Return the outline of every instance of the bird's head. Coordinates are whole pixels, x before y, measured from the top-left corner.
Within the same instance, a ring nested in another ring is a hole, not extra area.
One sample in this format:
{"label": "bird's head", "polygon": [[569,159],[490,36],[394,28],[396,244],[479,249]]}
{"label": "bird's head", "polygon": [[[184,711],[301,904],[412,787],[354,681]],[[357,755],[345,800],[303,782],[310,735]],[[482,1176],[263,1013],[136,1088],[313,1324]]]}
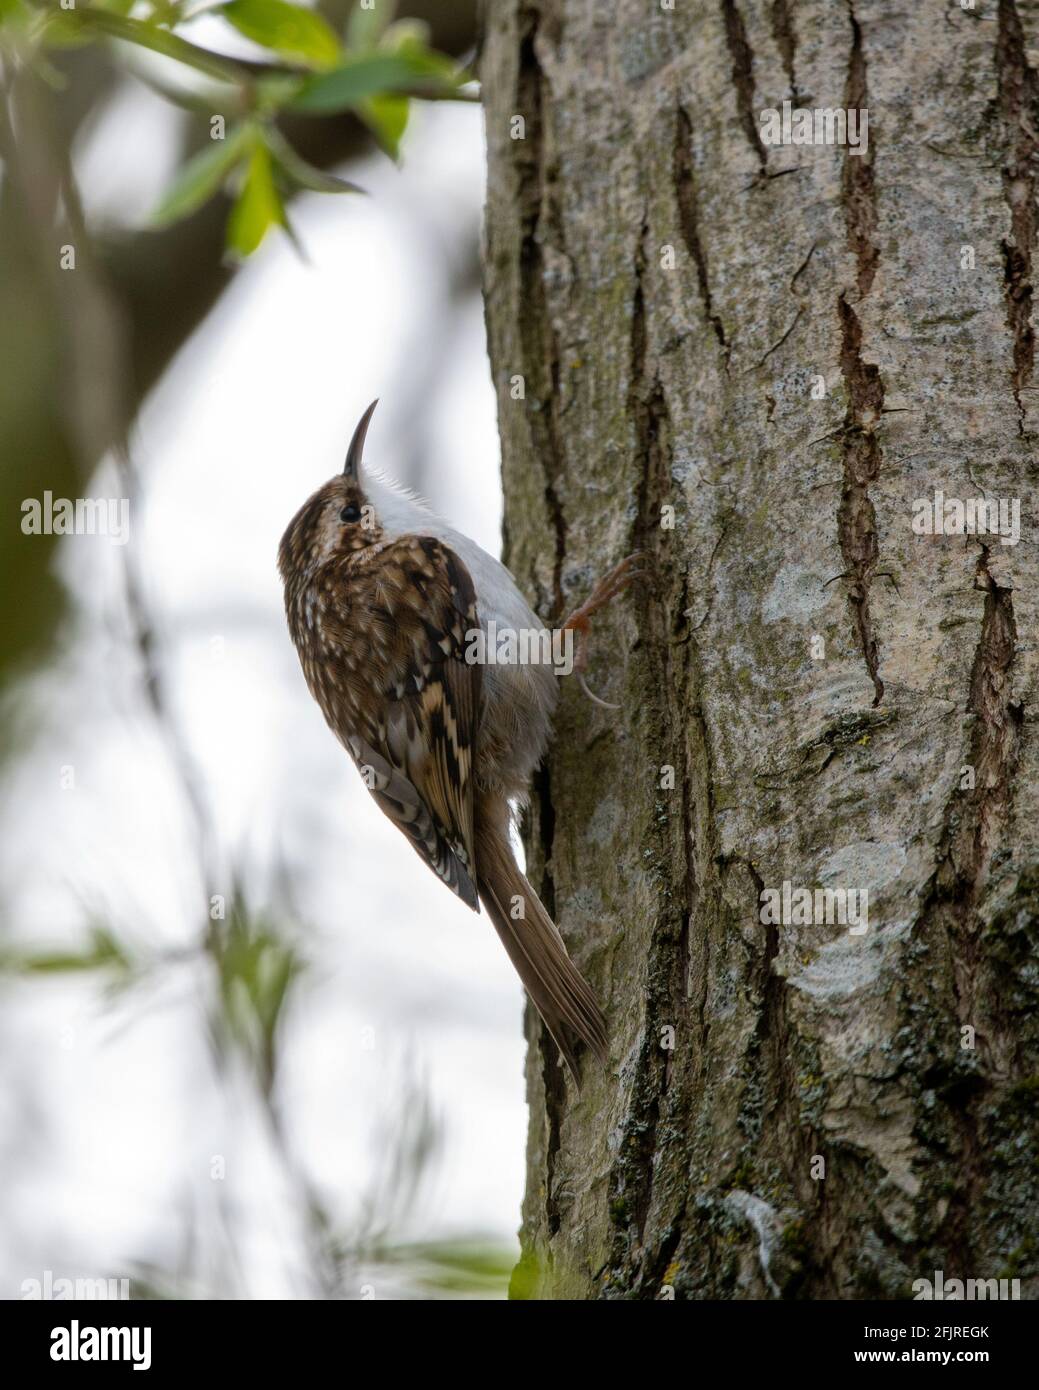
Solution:
{"label": "bird's head", "polygon": [[362,471],[363,448],[368,427],[378,400],[372,402],[359,421],[348,449],[343,470],[318,489],[296,513],[283,535],[279,549],[279,568],[285,582],[309,574],[332,558],[366,549],[378,543],[384,536],[373,506],[366,496]]}

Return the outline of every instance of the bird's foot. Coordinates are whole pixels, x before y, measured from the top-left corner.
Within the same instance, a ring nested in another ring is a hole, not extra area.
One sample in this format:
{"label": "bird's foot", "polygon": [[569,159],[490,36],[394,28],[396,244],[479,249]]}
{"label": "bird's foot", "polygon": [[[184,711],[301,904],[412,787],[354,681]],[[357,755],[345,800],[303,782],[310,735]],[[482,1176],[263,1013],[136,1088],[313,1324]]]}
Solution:
{"label": "bird's foot", "polygon": [[636,551],[614,566],[595,586],[587,599],[562,623],[562,630],[576,632],[576,647],[574,668],[583,691],[590,699],[604,708],[616,709],[621,707],[603,700],[592,692],[585,681],[584,672],[587,667],[588,655],[587,648],[592,616],[625,590],[640,571],[633,566],[643,553]]}

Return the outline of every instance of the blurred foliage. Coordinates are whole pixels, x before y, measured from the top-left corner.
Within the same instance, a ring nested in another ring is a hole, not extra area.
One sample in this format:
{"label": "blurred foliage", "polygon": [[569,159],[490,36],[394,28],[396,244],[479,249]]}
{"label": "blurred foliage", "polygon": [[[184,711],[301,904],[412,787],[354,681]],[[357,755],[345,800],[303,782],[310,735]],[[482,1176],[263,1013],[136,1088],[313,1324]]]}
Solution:
{"label": "blurred foliage", "polygon": [[[174,86],[161,89],[171,100],[211,112],[210,140],[218,149],[205,151],[186,164],[156,213],[160,225],[192,213],[228,182],[236,190],[227,227],[226,248],[236,258],[251,256],[273,226],[289,227],[284,200],[299,189],[333,192],[358,191],[352,183],[322,175],[301,158],[274,124],[285,110],[323,117],[353,111],[371,127],[379,143],[395,156],[406,120],[408,98],[463,99],[468,75],[449,58],[431,48],[425,27],[410,21],[393,22],[393,0],[365,6],[359,0],[346,23],[346,44],[320,12],[285,0],[239,0],[193,7],[188,0],[99,0],[65,10],[27,0],[2,0],[4,62],[16,69],[22,64],[60,88],[62,78],[49,61],[51,51],[111,40],[161,55],[206,78],[206,86],[179,93]],[[223,21],[280,61],[245,62],[196,44],[177,31],[203,13]],[[226,111],[236,123],[227,128]]]}
{"label": "blurred foliage", "polygon": [[[56,498],[81,495],[103,455],[124,443],[139,403],[227,285],[236,263],[276,225],[292,233],[286,202],[296,190],[348,193],[354,186],[333,171],[377,144],[395,159],[414,97],[465,98],[463,57],[475,47],[475,0],[375,0],[370,11],[351,0],[323,0],[320,13],[291,5],[236,0],[230,5],[99,0],[65,11],[57,0],[0,0],[0,389],[0,586],[11,597],[0,632],[0,680],[42,660],[52,651],[66,613],[66,595],[51,570],[56,537],[22,537],[20,503],[49,489]],[[149,227],[85,226],[74,217],[78,202],[70,153],[119,90],[142,81],[185,112],[181,167]],[[234,60],[190,41],[180,32],[203,12],[241,34],[245,25],[264,29],[263,61]],[[24,729],[5,718],[0,735],[0,761],[9,754]],[[77,246],[77,275],[59,271],[59,248],[70,241]],[[213,140],[215,114],[225,119],[224,140]],[[291,31],[278,21],[292,10]]]}
{"label": "blurred foliage", "polygon": [[[250,908],[243,890],[237,886],[226,916],[210,922],[197,949],[151,954],[132,949],[110,928],[94,923],[81,949],[0,951],[0,973],[10,976],[80,977],[91,974],[111,992],[166,976],[171,969],[202,959],[212,963],[214,984],[209,1012],[209,1038],[226,1084],[251,1081],[300,1217],[304,1247],[293,1261],[308,1271],[319,1295],[328,1298],[505,1299],[517,1252],[511,1244],[471,1234],[424,1242],[406,1238],[443,1147],[443,1132],[426,1087],[407,1058],[391,1091],[392,1105],[372,1142],[377,1158],[369,1189],[356,1198],[354,1219],[346,1222],[334,1215],[293,1149],[276,1096],[276,1081],[286,1022],[297,983],[308,968],[296,930],[278,924],[291,910],[259,912]],[[133,1299],[231,1298],[249,1295],[238,1248],[247,1212],[226,1216],[219,1241],[210,1230],[200,1230],[190,1203],[183,1208],[183,1256],[169,1267],[147,1259],[128,1261]],[[234,1058],[244,1063],[244,1069],[229,1066]]]}
{"label": "blurred foliage", "polygon": [[89,934],[87,942],[81,950],[34,951],[0,948],[0,973],[49,975],[95,971],[108,973],[116,983],[125,984],[133,977],[135,966],[128,948],[118,940],[109,928],[95,923]]}
{"label": "blurred foliage", "polygon": [[277,1055],[276,1042],[291,987],[305,966],[299,951],[271,917],[251,913],[239,891],[234,897],[227,922],[214,922],[208,936],[208,950],[215,963],[218,983],[218,1006],[211,1013],[211,1034],[219,1052],[225,1053],[229,1047],[236,1047],[254,1072],[265,1095],[270,1095],[274,1084]]}
{"label": "blurred foliage", "polygon": [[430,1242],[387,1246],[376,1252],[379,1262],[391,1273],[395,1270],[402,1271],[409,1282],[434,1294],[504,1298],[515,1261],[515,1252],[499,1242],[459,1239],[455,1241]]}
{"label": "blurred foliage", "polygon": [[[343,1247],[343,1255],[348,1267],[334,1296],[341,1299],[480,1300],[504,1300],[508,1294],[510,1273],[517,1257],[515,1249],[499,1241],[464,1236],[437,1241],[388,1243],[376,1250]],[[188,1265],[176,1271],[143,1260],[130,1265],[131,1293],[134,1300],[176,1300],[235,1296],[228,1289],[216,1290],[198,1278]]]}

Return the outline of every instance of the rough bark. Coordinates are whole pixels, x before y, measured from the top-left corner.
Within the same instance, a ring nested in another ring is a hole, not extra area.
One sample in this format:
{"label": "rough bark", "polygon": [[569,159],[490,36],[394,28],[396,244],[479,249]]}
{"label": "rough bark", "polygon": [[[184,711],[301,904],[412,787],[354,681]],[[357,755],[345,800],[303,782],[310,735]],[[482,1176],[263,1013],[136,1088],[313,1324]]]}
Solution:
{"label": "rough bark", "polygon": [[[1039,810],[1034,727],[1036,650],[1034,283],[1039,4],[981,0],[972,12],[941,0],[718,0],[666,10],[645,1],[497,0],[488,11],[482,58],[489,156],[485,300],[502,441],[508,563],[547,616],[580,599],[607,565],[641,548],[647,573],[595,630],[590,684],[622,710],[601,711],[568,682],[552,751],[533,794],[527,847],[533,876],[610,1018],[612,1065],[576,1093],[534,1017],[528,1017],[529,1168],[516,1296],[584,1298],[908,1297],[918,1277],[1020,1277],[1023,1297],[1039,1294]],[[758,112],[790,98],[807,106],[868,108],[869,152],[762,144]],[[913,534],[913,501],[934,494],[1021,499],[1021,543]],[[759,893],[783,885],[868,888],[870,930],[761,923]]]}

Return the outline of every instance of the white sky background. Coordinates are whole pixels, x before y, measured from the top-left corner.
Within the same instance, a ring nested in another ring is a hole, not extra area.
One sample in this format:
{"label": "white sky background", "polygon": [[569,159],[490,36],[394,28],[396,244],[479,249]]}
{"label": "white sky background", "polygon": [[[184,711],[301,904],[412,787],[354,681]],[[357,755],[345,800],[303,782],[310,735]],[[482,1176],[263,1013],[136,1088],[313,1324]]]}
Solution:
{"label": "white sky background", "polygon": [[[132,518],[131,543],[141,555],[161,645],[159,660],[218,829],[218,862],[243,866],[257,905],[266,902],[279,865],[286,866],[313,969],[299,987],[284,1036],[278,1095],[296,1154],[346,1228],[386,1165],[380,1130],[392,1129],[408,1057],[446,1127],[443,1156],[406,1233],[417,1238],[478,1230],[511,1240],[518,1222],[524,1155],[522,992],[492,929],[441,886],[374,804],[309,697],[285,628],[275,550],[287,521],[310,492],[339,468],[354,423],[371,398],[381,396],[365,453],[407,483],[397,464],[420,441],[424,488],[436,509],[497,554],[501,506],[494,404],[478,297],[445,330],[443,264],[472,233],[483,197],[484,160],[479,106],[415,106],[401,170],[376,155],[348,172],[371,197],[304,196],[291,209],[310,263],[302,264],[284,237],[272,234],[168,371],[140,418],[135,455],[145,479],[144,509]],[[202,1265],[214,1264],[221,1200],[247,1235],[242,1290],[253,1296],[306,1296],[310,1274],[294,1267],[291,1210],[247,1087],[217,1081],[205,1042],[203,972],[171,962],[120,1001],[105,1002],[91,981],[34,979],[4,988],[0,1056],[0,1296],[17,1297],[21,1281],[50,1269],[67,1275],[124,1274],[133,1259],[176,1265],[191,1212],[201,1231]],[[62,540],[57,562],[82,611],[58,665],[12,699],[36,735],[0,803],[0,864],[9,887],[6,925],[35,947],[83,942],[86,904],[146,955],[195,943],[205,909],[179,786],[143,706],[119,620],[119,552],[101,537]],[[78,155],[90,212],[138,216],[152,206],[175,151],[168,108],[135,84]],[[426,377],[429,353],[441,359],[435,398],[415,400],[407,384]],[[209,1180],[211,1155],[226,1157],[226,1181]],[[59,767],[75,766],[76,790],[60,790]],[[103,472],[93,495],[112,495],[113,475]]]}

